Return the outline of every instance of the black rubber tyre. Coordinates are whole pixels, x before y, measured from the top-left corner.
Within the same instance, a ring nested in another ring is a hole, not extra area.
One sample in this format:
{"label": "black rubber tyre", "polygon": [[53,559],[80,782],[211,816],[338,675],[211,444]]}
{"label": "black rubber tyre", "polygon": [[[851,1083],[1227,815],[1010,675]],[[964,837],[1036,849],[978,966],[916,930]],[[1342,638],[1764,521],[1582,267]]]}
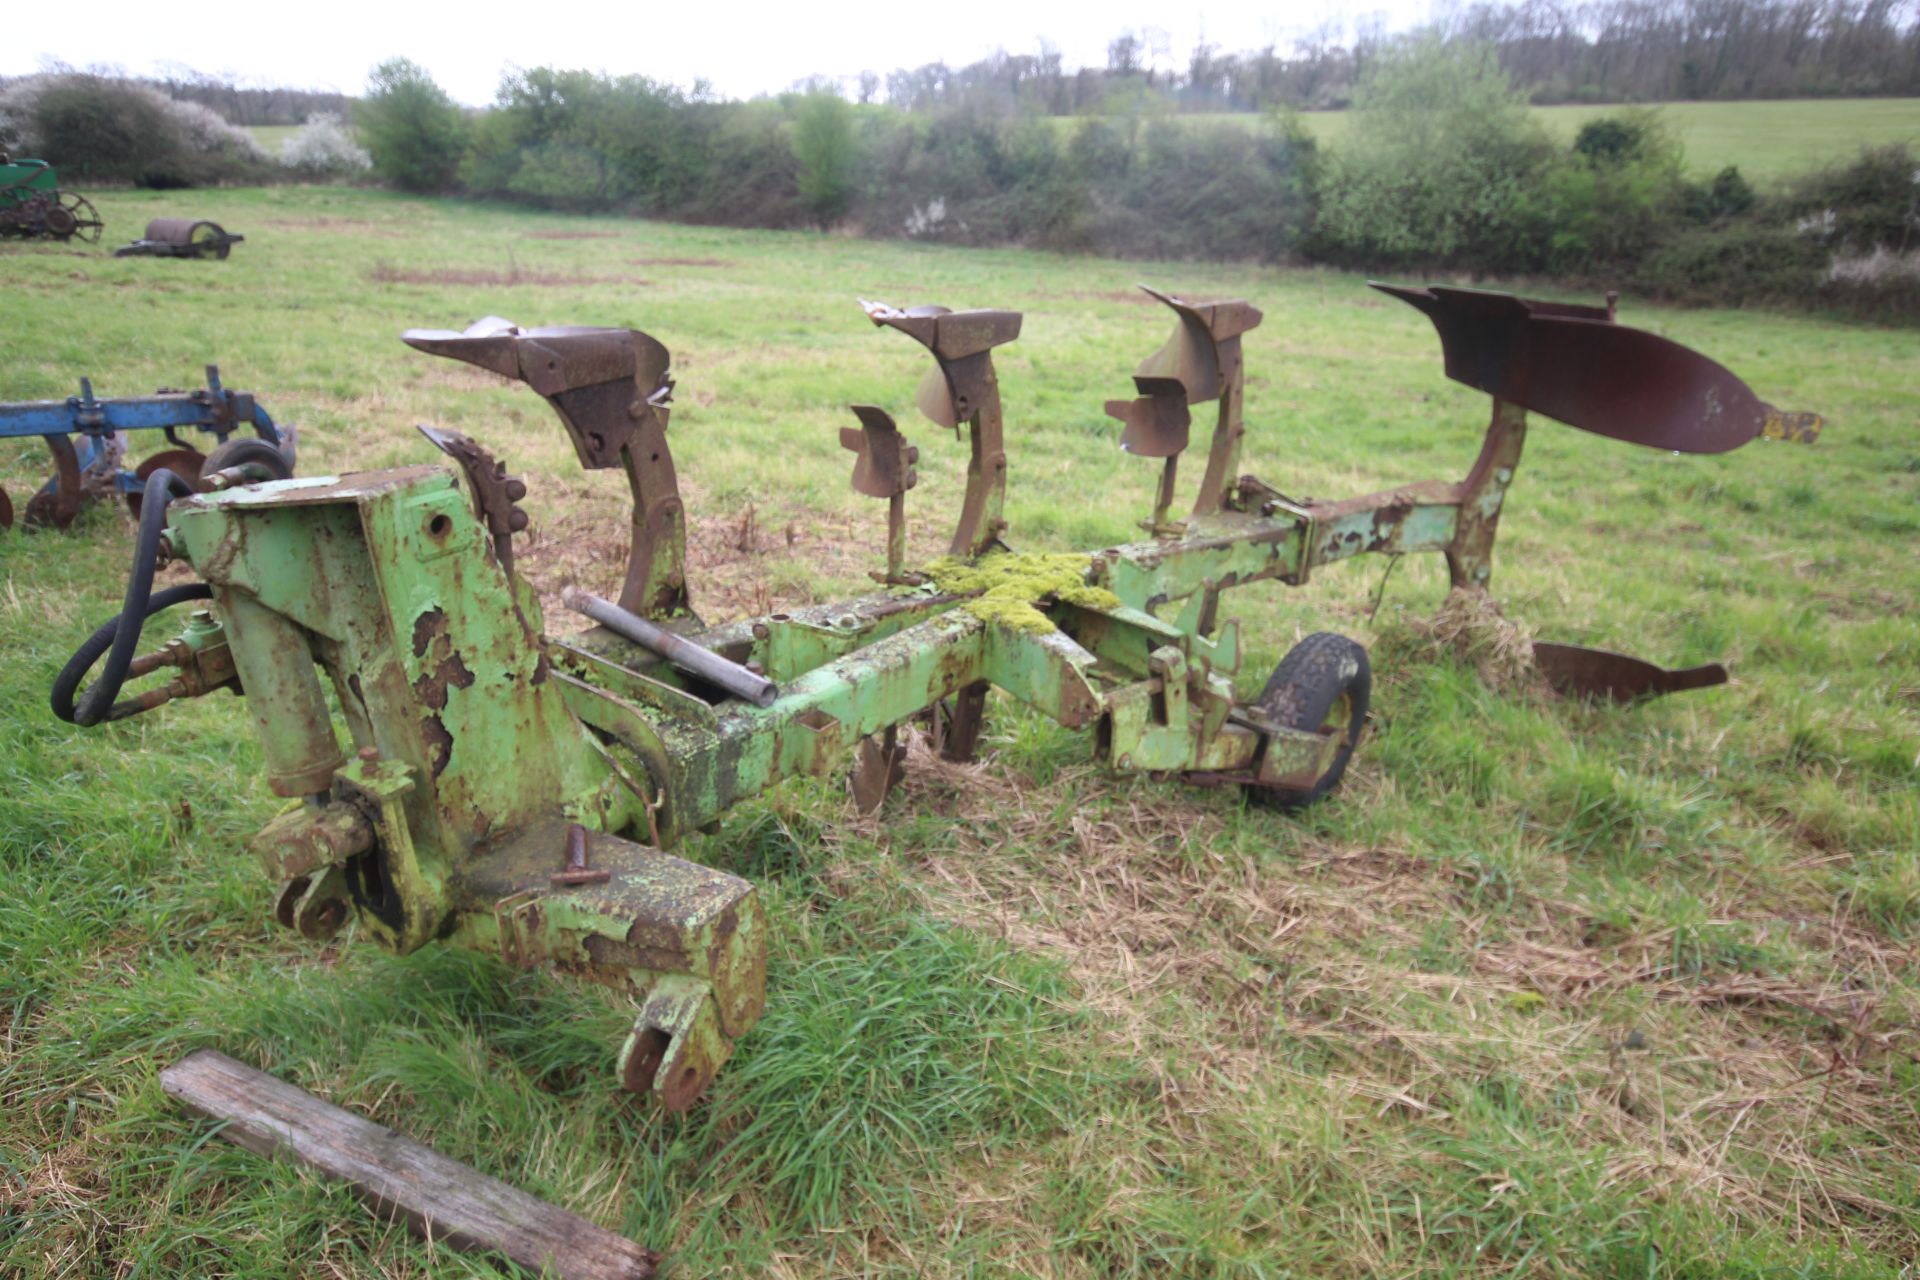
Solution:
{"label": "black rubber tyre", "polygon": [[206,477],[225,468],[248,463],[258,463],[274,473],[279,480],[292,477],[293,467],[282,450],[264,439],[248,437],[240,437],[223,442],[209,453],[202,464],[200,474]]}
{"label": "black rubber tyre", "polygon": [[1245,789],[1249,802],[1281,811],[1303,808],[1325,797],[1339,785],[1361,735],[1370,703],[1371,673],[1366,649],[1352,639],[1335,633],[1317,633],[1307,636],[1287,654],[1273,672],[1256,704],[1266,715],[1291,728],[1309,731],[1333,731],[1342,734],[1342,744],[1328,769],[1307,790],[1247,785]]}

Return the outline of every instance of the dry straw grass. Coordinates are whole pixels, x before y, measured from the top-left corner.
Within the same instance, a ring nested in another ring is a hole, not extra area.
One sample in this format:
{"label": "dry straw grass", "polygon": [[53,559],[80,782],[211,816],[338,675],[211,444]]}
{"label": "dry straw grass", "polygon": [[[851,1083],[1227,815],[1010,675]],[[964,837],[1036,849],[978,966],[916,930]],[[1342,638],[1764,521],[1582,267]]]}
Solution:
{"label": "dry straw grass", "polygon": [[1547,690],[1533,658],[1533,634],[1527,626],[1507,618],[1498,602],[1483,589],[1455,588],[1430,619],[1409,615],[1381,635],[1380,648],[1383,663],[1430,663],[1448,655],[1470,667],[1488,687],[1507,693],[1542,694]]}
{"label": "dry straw grass", "polygon": [[[1158,786],[1117,787],[1091,767],[1065,769],[1042,787],[994,763],[945,762],[918,736],[910,738],[906,788],[891,804],[949,818],[940,847],[899,849],[907,892],[929,913],[1065,962],[1114,1050],[1155,1065],[1166,1131],[1206,1145],[1257,1121],[1279,1089],[1316,1094],[1327,1109],[1381,1129],[1351,1153],[1356,1172],[1392,1182],[1425,1156],[1419,1130],[1452,1129],[1464,1085],[1493,1075],[1517,1081],[1531,1098],[1578,1098],[1566,1115],[1574,1140],[1605,1165],[1605,1180],[1653,1198],[1692,1197],[1739,1221],[1848,1236],[1864,1247],[1906,1247],[1904,1214],[1861,1169],[1910,1155],[1919,1130],[1893,1069],[1916,1058],[1912,1011],[1883,995],[1916,959],[1911,951],[1834,919],[1798,934],[1809,951],[1793,973],[1696,973],[1677,965],[1674,929],[1621,934],[1601,926],[1579,902],[1522,891],[1500,912],[1475,907],[1458,868],[1389,848],[1336,848],[1283,826],[1250,835],[1231,807]],[[1525,633],[1458,596],[1424,634],[1518,680],[1526,673],[1513,657]],[[1410,961],[1439,930],[1463,962],[1429,971]],[[1826,1136],[1841,1125],[1879,1140],[1883,1151],[1836,1150]],[[848,833],[886,846],[890,824],[848,812]],[[1766,906],[1720,903],[1726,918],[1774,919]],[[1286,1066],[1305,1047],[1326,1070]],[[1259,847],[1282,832],[1294,837],[1282,851]]]}

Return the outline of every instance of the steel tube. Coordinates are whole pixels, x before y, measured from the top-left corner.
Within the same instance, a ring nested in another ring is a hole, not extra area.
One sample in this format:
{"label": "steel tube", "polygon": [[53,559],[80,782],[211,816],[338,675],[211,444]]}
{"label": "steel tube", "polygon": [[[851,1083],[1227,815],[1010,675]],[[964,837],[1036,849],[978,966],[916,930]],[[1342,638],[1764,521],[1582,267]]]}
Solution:
{"label": "steel tube", "polygon": [[563,605],[626,639],[653,652],[676,667],[709,682],[758,707],[765,708],[778,699],[778,686],[740,665],[603,598],[569,586],[562,594]]}

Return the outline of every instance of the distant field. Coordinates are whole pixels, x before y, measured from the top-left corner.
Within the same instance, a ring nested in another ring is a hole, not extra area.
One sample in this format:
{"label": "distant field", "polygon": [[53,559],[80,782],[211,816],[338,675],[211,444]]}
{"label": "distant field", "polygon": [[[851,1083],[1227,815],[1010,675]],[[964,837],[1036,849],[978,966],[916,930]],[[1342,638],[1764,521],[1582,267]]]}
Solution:
{"label": "distant field", "polygon": [[[1735,164],[1748,179],[1767,180],[1793,176],[1849,154],[1861,146],[1920,140],[1920,99],[1847,99],[1746,102],[1685,102],[1658,105],[1657,110],[1683,141],[1689,169],[1706,175]],[[1570,140],[1585,121],[1623,109],[1617,105],[1536,107],[1536,112],[1558,136]],[[1336,140],[1347,125],[1347,113],[1315,113],[1305,118],[1321,140]]]}
{"label": "distant field", "polygon": [[[1768,181],[1792,176],[1850,154],[1861,146],[1920,140],[1920,98],[1901,98],[1652,104],[1681,138],[1690,170],[1707,175],[1734,164],[1751,180]],[[1616,105],[1535,107],[1535,111],[1555,134],[1569,141],[1584,121],[1626,108]],[[1302,117],[1321,142],[1338,142],[1350,123],[1347,112],[1314,112]],[[1189,118],[1230,120],[1252,126],[1264,118],[1255,114]]]}
{"label": "distant field", "polygon": [[247,129],[259,144],[271,155],[278,155],[285,142],[300,126],[252,126]]}

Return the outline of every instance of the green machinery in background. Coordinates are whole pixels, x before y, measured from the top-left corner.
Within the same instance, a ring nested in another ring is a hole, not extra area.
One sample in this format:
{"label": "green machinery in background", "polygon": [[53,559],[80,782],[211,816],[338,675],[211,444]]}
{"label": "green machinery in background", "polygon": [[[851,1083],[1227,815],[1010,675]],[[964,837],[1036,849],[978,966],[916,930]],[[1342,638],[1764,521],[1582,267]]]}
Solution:
{"label": "green machinery in background", "polygon": [[[1156,293],[1177,317],[1171,339],[1138,367],[1133,396],[1108,402],[1127,451],[1159,461],[1160,479],[1143,541],[1070,555],[1014,555],[1002,511],[1008,462],[994,351],[1019,336],[1019,313],[865,305],[872,323],[904,333],[933,356],[917,404],[936,423],[968,434],[968,476],[948,556],[927,566],[905,563],[905,505],[919,454],[882,409],[863,405],[842,435],[858,492],[888,501],[888,556],[871,595],[712,626],[699,618],[687,574],[687,520],[668,443],[669,353],[643,332],[606,328],[519,329],[504,321],[405,335],[413,347],[526,382],[556,410],[584,467],[624,470],[634,497],[629,562],[617,603],[571,591],[566,602],[600,624],[576,636],[550,636],[537,595],[514,568],[526,486],[466,436],[422,428],[453,463],[277,481],[247,463],[202,478],[206,493],[151,476],[125,611],[85,644],[55,685],[54,710],[77,723],[99,723],[217,688],[243,692],[264,749],[267,785],[290,803],[252,842],[277,889],[275,917],[312,940],[347,926],[397,953],[448,940],[611,986],[634,997],[638,1013],[618,1060],[624,1085],[686,1108],[763,1010],[768,922],[752,884],[669,852],[743,799],[791,777],[849,770],[856,803],[876,807],[901,775],[900,725],[926,716],[944,753],[971,755],[990,687],[1091,735],[1112,768],[1244,788],[1254,801],[1285,807],[1320,798],[1337,783],[1366,723],[1371,673],[1362,647],[1335,634],[1312,635],[1287,656],[1257,699],[1235,696],[1241,629],[1220,613],[1226,591],[1264,581],[1303,586],[1317,567],[1365,554],[1441,553],[1457,589],[1485,591],[1503,499],[1521,455],[1529,411],[1647,447],[1717,453],[1765,436],[1811,440],[1819,419],[1775,412],[1713,361],[1594,309],[1446,288],[1392,290],[1436,324],[1450,376],[1491,396],[1491,418],[1479,456],[1462,480],[1423,482],[1344,501],[1302,502],[1243,472],[1243,337],[1262,317],[1245,301],[1190,302]],[[1718,667],[1672,672],[1618,654],[1541,645],[1541,669],[1561,689],[1622,700],[1725,679]],[[168,605],[204,599],[176,639],[136,657],[141,621]],[[1197,416],[1208,450],[1191,507],[1176,507],[1178,464]],[[152,592],[156,560],[189,563],[203,583]],[[158,671],[169,681],[121,701],[124,681]],[[107,668],[84,693],[78,687],[103,655]]]}
{"label": "green machinery in background", "polygon": [[46,161],[34,159],[14,159],[0,151],[0,238],[43,238],[64,241],[76,238],[91,243],[99,243],[105,227],[93,205],[83,196],[59,187],[56,171]]}

